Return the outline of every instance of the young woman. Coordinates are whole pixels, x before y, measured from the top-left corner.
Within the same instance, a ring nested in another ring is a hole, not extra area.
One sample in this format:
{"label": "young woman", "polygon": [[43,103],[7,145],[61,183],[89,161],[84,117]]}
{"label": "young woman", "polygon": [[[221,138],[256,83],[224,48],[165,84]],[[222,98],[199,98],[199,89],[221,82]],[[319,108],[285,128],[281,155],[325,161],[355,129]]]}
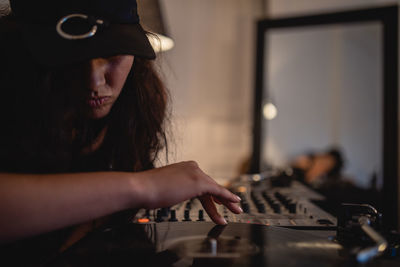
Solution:
{"label": "young woman", "polygon": [[5,247],[32,251],[39,246],[41,254],[47,253],[47,249],[58,250],[84,233],[95,225],[126,219],[124,211],[132,215],[132,209],[168,207],[193,197],[198,197],[214,222],[218,224],[227,224],[217,212],[214,203],[225,204],[233,213],[240,213],[238,197],[219,185],[202,171],[194,161],[182,162],[158,168],[153,168],[158,152],[167,145],[164,130],[168,95],[151,62],[155,55],[139,23],[134,0],[67,1],[41,0],[10,0],[12,13],[0,20],[0,51],[1,55],[0,84],[2,99],[0,114],[2,128],[0,139],[0,240]]}

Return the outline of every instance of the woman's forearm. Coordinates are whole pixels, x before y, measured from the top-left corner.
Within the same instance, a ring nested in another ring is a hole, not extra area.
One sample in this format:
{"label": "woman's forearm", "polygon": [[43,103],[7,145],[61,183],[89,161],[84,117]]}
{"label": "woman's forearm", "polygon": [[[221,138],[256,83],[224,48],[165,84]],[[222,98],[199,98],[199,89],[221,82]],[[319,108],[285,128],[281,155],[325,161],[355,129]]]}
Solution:
{"label": "woman's forearm", "polygon": [[129,208],[134,208],[135,191],[138,187],[133,184],[135,180],[132,173],[114,172],[95,172],[91,173],[51,174],[38,175],[34,174],[20,174],[0,173],[0,241],[5,242],[42,233],[77,224],[118,211]]}
{"label": "woman's forearm", "polygon": [[237,203],[241,200],[225,188],[219,185],[199,168],[196,162],[190,161],[168,165],[164,167],[136,173],[120,172],[103,172],[35,175],[31,174],[14,174],[4,173],[0,174],[0,242],[5,242],[46,232],[81,223],[129,208],[146,208],[151,209],[172,206],[189,198],[198,197],[202,203],[205,210],[213,221],[219,224],[226,224],[225,220],[216,210],[214,200],[224,205],[233,212],[238,213],[242,212]]}

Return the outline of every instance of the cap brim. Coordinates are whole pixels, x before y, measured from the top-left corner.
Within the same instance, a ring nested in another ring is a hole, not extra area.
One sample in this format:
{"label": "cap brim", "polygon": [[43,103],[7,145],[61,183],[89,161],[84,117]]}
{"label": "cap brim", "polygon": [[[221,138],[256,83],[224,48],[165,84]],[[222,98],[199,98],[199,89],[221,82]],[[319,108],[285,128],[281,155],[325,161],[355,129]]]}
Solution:
{"label": "cap brim", "polygon": [[32,54],[33,58],[41,64],[49,66],[59,66],[71,64],[93,58],[104,57],[126,54],[148,59],[154,59],[156,55],[145,33],[139,24],[111,24],[103,29],[99,30],[94,36],[88,38],[76,40],[69,40],[62,37],[57,33],[55,26],[51,27],[47,25],[27,24],[23,26],[23,35]]}

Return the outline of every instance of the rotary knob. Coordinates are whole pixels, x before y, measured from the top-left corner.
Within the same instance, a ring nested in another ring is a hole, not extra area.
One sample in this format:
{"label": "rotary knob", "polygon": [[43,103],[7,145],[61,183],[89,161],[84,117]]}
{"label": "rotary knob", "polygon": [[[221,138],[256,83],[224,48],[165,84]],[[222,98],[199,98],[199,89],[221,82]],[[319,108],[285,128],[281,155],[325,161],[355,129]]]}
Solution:
{"label": "rotary knob", "polygon": [[174,222],[174,221],[178,221],[176,217],[176,210],[172,209],[171,211],[170,209],[170,217],[169,221]]}
{"label": "rotary knob", "polygon": [[204,221],[204,212],[201,208],[198,212],[198,221]]}
{"label": "rotary knob", "polygon": [[190,214],[190,210],[186,209],[184,211],[184,220],[182,221],[191,221]]}
{"label": "rotary knob", "polygon": [[164,220],[162,216],[162,211],[161,210],[157,210],[156,217],[155,221],[158,222],[163,222]]}

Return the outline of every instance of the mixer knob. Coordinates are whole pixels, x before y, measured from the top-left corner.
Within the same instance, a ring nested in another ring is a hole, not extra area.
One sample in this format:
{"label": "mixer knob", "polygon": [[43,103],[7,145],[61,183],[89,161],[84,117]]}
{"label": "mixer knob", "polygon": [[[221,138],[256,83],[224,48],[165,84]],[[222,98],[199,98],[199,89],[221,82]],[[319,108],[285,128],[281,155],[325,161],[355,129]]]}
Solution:
{"label": "mixer knob", "polygon": [[228,215],[224,215],[224,218],[226,222],[229,222],[229,216]]}
{"label": "mixer knob", "polygon": [[260,213],[265,213],[265,207],[263,203],[257,203],[257,208]]}
{"label": "mixer knob", "polygon": [[169,221],[177,221],[176,214],[176,209],[175,211],[174,209],[170,211],[170,217]]}
{"label": "mixer knob", "polygon": [[149,218],[150,216],[150,210],[146,209],[145,213],[145,217]]}
{"label": "mixer knob", "polygon": [[184,211],[184,220],[182,221],[191,221],[190,216],[190,210],[186,209]]}
{"label": "mixer knob", "polygon": [[161,208],[161,215],[164,217],[168,217],[170,209],[171,208]]}
{"label": "mixer knob", "polygon": [[276,213],[280,214],[281,213],[281,209],[279,204],[275,203],[272,205],[272,207],[273,209],[275,213]]}
{"label": "mixer knob", "polygon": [[198,221],[204,221],[204,212],[201,208],[198,212]]}
{"label": "mixer knob", "polygon": [[289,203],[288,203],[287,207],[290,213],[296,213],[296,203],[291,202]]}
{"label": "mixer knob", "polygon": [[242,203],[241,201],[241,206],[244,213],[249,213],[249,204],[248,203],[243,201]]}
{"label": "mixer knob", "polygon": [[162,216],[162,212],[159,208],[159,210],[157,210],[156,218],[155,221],[158,222],[163,222],[164,220]]}

